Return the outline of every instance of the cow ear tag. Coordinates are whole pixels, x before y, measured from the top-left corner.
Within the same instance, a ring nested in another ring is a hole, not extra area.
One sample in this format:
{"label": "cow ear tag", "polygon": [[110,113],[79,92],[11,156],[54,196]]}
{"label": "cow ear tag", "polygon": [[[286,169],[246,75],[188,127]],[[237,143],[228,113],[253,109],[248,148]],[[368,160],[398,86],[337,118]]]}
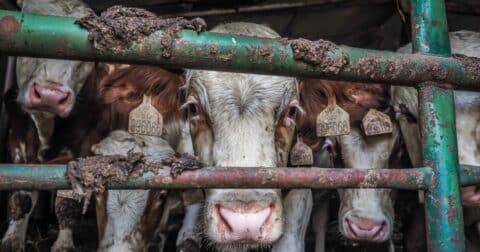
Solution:
{"label": "cow ear tag", "polygon": [[313,165],[313,153],[311,148],[303,142],[301,137],[297,137],[297,141],[295,145],[292,148],[290,152],[290,161],[291,165],[296,166],[309,166]]}
{"label": "cow ear tag", "polygon": [[362,120],[363,129],[365,134],[365,135],[370,136],[376,135],[387,134],[392,133],[393,129],[392,122],[389,116],[386,114],[375,109],[370,109],[367,114],[366,114]]}
{"label": "cow ear tag", "polygon": [[349,114],[344,110],[336,104],[336,100],[333,96],[328,98],[328,105],[323,111],[318,114],[316,121],[316,132],[318,137],[333,136],[344,135],[349,134],[350,130],[350,125]]}
{"label": "cow ear tag", "polygon": [[163,117],[161,113],[151,104],[151,97],[144,95],[142,103],[137,107],[132,110],[129,114],[128,132],[134,134],[148,135],[155,136],[161,136],[163,129]]}

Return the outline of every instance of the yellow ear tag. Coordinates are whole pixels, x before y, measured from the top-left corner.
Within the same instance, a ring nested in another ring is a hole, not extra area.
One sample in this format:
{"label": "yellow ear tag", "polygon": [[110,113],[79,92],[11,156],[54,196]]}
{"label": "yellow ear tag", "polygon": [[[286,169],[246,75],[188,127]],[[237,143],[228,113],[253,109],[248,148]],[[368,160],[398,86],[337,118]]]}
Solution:
{"label": "yellow ear tag", "polygon": [[163,117],[161,113],[151,104],[151,97],[144,95],[143,102],[129,113],[129,117],[128,132],[134,134],[148,135],[155,136],[161,136],[163,129]]}
{"label": "yellow ear tag", "polygon": [[350,125],[349,114],[344,110],[336,104],[336,99],[333,97],[329,98],[328,105],[323,111],[318,114],[316,121],[316,128],[317,136],[322,137],[329,136],[333,136],[344,135],[349,134],[350,130]]}
{"label": "yellow ear tag", "polygon": [[293,147],[290,152],[290,161],[291,165],[296,166],[309,166],[313,165],[313,153],[311,148],[302,141],[301,137],[297,137],[297,141],[295,145]]}
{"label": "yellow ear tag", "polygon": [[368,113],[366,114],[362,120],[363,129],[365,134],[368,136],[386,134],[392,133],[393,129],[392,123],[390,117],[386,114],[379,111],[375,109],[370,109]]}

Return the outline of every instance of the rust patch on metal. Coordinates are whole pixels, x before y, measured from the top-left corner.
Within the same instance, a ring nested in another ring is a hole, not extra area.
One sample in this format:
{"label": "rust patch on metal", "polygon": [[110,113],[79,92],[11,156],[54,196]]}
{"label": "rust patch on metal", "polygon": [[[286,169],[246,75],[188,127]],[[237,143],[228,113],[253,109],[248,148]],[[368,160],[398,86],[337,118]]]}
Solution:
{"label": "rust patch on metal", "polygon": [[89,39],[95,48],[101,51],[111,50],[113,52],[120,53],[128,49],[132,42],[142,43],[143,39],[156,31],[161,30],[164,32],[160,42],[162,50],[162,56],[166,58],[170,58],[172,54],[173,41],[178,35],[181,29],[188,29],[200,32],[205,31],[207,26],[205,21],[201,18],[197,18],[190,20],[180,17],[163,19],[158,17],[153,13],[139,8],[130,8],[119,6],[114,6],[109,8],[98,16],[93,13],[86,16],[74,22],[89,30]]}
{"label": "rust patch on metal", "polygon": [[218,51],[218,46],[216,45],[210,45],[210,51],[209,51],[211,55],[216,55]]}
{"label": "rust patch on metal", "polygon": [[265,58],[268,63],[271,63],[273,58],[273,50],[271,46],[270,47],[257,49],[256,51],[256,55],[260,56],[264,58]]}
{"label": "rust patch on metal", "polygon": [[464,68],[466,70],[471,73],[476,73],[475,77],[476,80],[480,79],[480,58],[474,57],[470,57],[465,55],[459,54],[453,54],[452,57],[460,62]]}
{"label": "rust patch on metal", "polygon": [[312,41],[305,39],[299,38],[301,39],[291,40],[289,41],[294,54],[294,58],[297,60],[301,60],[307,63],[312,65],[319,66],[325,74],[332,75],[338,74],[349,62],[348,55],[343,51],[340,57],[329,56],[336,51],[340,49],[335,43],[325,40]]}
{"label": "rust patch on metal", "polygon": [[236,55],[236,51],[234,49],[230,49],[228,53],[226,54],[220,55],[218,58],[219,60],[224,62],[231,61],[234,57]]}
{"label": "rust patch on metal", "polygon": [[0,20],[0,31],[3,35],[4,33],[3,39],[8,41],[12,39],[15,34],[21,30],[21,25],[14,16],[6,16],[1,19]]}
{"label": "rust patch on metal", "polygon": [[373,188],[378,186],[378,182],[380,179],[380,174],[379,174],[374,170],[368,170],[367,174],[366,174],[362,183],[360,183],[361,188],[362,187]]}
{"label": "rust patch on metal", "polygon": [[448,221],[449,223],[453,223],[457,217],[458,216],[458,212],[456,207],[455,206],[455,200],[453,196],[449,196],[448,199],[448,206],[449,204],[448,211]]}

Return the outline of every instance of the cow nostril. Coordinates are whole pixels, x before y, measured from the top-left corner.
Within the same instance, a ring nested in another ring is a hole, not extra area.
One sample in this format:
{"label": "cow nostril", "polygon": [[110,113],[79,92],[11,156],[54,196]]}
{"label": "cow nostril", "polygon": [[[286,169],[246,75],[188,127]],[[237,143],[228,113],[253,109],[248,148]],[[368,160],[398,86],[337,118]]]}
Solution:
{"label": "cow nostril", "polygon": [[63,105],[63,104],[67,103],[68,100],[70,96],[70,93],[67,93],[64,98],[60,99],[58,103],[59,105]]}
{"label": "cow nostril", "polygon": [[33,85],[33,92],[34,98],[41,99],[41,95],[39,91],[38,90],[38,85],[39,84],[35,83]]}

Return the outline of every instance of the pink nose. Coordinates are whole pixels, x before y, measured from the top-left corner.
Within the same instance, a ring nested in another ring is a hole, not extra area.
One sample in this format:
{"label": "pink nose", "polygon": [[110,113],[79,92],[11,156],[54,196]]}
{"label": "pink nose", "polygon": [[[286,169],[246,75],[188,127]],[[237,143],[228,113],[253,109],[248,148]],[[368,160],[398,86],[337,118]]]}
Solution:
{"label": "pink nose", "polygon": [[73,98],[71,92],[60,89],[57,85],[47,84],[43,84],[33,83],[29,91],[30,108],[36,110],[47,111],[58,115],[62,117],[67,116],[73,105]]}
{"label": "pink nose", "polygon": [[235,243],[257,243],[263,241],[267,232],[269,232],[270,225],[269,225],[273,210],[272,207],[257,209],[244,209],[240,208],[234,209],[229,209],[218,205],[217,208],[217,212],[219,216],[219,224],[222,226],[221,231],[224,241]]}
{"label": "pink nose", "polygon": [[346,234],[350,239],[374,242],[381,242],[385,241],[388,237],[388,229],[386,221],[382,220],[381,221],[363,218],[358,218],[353,216],[349,216],[344,218],[344,226],[346,230]]}

